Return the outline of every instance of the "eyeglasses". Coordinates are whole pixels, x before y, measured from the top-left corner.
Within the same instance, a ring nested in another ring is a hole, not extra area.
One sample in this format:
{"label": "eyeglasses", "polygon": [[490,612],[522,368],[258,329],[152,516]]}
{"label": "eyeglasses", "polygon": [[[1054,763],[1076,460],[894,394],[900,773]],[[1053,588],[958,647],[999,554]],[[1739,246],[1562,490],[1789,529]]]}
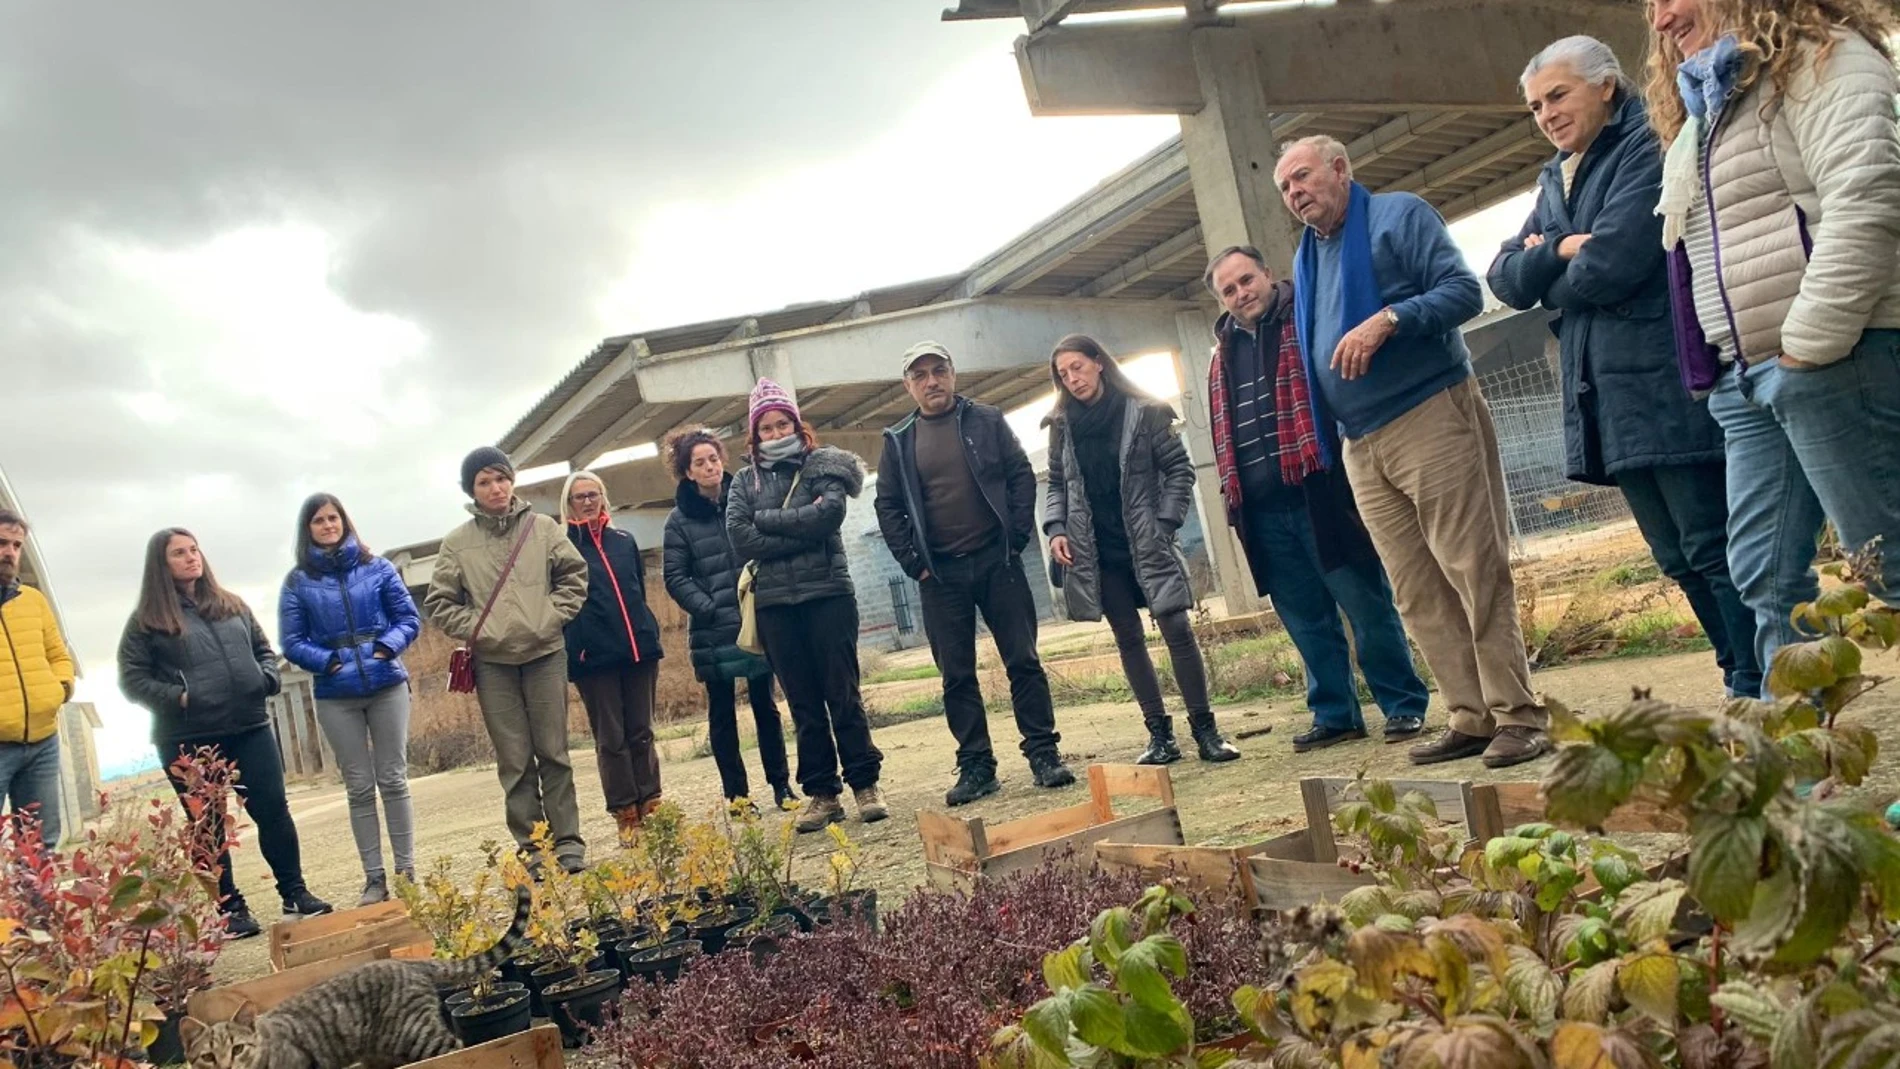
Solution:
{"label": "eyeglasses", "polygon": [[577,503],[589,503],[601,500],[602,494],[598,492],[579,492],[571,495],[571,500]]}

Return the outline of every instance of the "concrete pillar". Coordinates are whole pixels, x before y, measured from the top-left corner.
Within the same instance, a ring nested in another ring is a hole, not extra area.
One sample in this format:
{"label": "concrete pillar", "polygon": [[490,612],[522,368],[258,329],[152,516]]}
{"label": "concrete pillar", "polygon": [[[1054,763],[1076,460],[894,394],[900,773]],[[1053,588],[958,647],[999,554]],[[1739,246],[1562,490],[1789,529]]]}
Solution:
{"label": "concrete pillar", "polygon": [[1213,318],[1206,313],[1182,312],[1176,315],[1181,342],[1176,354],[1176,368],[1182,387],[1180,399],[1187,447],[1195,466],[1197,507],[1211,563],[1230,616],[1256,612],[1262,606],[1236,534],[1228,524],[1214,452],[1207,393]]}

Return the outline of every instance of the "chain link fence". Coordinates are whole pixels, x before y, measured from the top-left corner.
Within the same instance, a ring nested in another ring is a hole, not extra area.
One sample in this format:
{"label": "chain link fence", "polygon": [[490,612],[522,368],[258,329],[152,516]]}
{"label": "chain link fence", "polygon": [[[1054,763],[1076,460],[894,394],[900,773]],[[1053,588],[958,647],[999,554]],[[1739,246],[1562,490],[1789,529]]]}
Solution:
{"label": "chain link fence", "polygon": [[1549,354],[1537,359],[1521,360],[1480,375],[1480,387],[1490,409],[1497,432],[1504,475],[1509,492],[1513,552],[1523,553],[1527,539],[1551,533],[1584,529],[1630,519],[1626,502],[1616,488],[1585,485],[1565,478],[1561,384]]}

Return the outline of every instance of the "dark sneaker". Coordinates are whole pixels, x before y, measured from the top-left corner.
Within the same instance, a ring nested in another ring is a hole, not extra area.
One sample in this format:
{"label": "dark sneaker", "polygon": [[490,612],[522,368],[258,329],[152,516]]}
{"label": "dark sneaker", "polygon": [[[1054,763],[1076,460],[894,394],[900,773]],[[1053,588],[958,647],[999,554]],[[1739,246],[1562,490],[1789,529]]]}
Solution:
{"label": "dark sneaker", "polygon": [[226,911],[223,916],[226,938],[232,940],[244,939],[257,936],[263,932],[261,926],[246,906],[240,905]]}
{"label": "dark sneaker", "polygon": [[365,907],[389,901],[390,894],[387,880],[383,872],[378,871],[369,875],[366,880],[366,884],[358,903],[359,907]]}
{"label": "dark sneaker", "polygon": [[1453,761],[1477,756],[1485,752],[1491,741],[1487,737],[1470,735],[1447,729],[1443,735],[1432,741],[1412,748],[1409,753],[1410,762],[1416,765],[1426,765]]}
{"label": "dark sneaker", "polygon": [[1075,783],[1075,775],[1061,760],[1059,754],[1051,751],[1030,756],[1029,762],[1035,782],[1040,787],[1053,789],[1070,786]]}
{"label": "dark sneaker", "polygon": [[1534,760],[1548,752],[1550,748],[1548,737],[1544,731],[1526,726],[1506,725],[1498,728],[1495,735],[1483,753],[1483,764],[1493,769],[1509,767]]}
{"label": "dark sneaker", "polygon": [[1295,753],[1302,753],[1325,748],[1342,743],[1367,739],[1368,735],[1364,727],[1346,728],[1315,726],[1294,738],[1292,745]]}
{"label": "dark sneaker", "polygon": [[1150,725],[1150,738],[1146,750],[1137,758],[1136,763],[1142,765],[1168,765],[1182,760],[1183,755],[1177,744],[1171,723],[1158,727]]}
{"label": "dark sneaker", "polygon": [[1387,719],[1382,737],[1386,744],[1393,744],[1414,739],[1422,733],[1424,726],[1424,718],[1416,716],[1400,716]]}
{"label": "dark sneaker", "polygon": [[585,871],[586,867],[583,857],[570,855],[557,858],[557,862],[565,873],[572,875],[578,874]]}
{"label": "dark sneaker", "polygon": [[947,806],[956,807],[968,804],[1000,790],[1000,785],[997,780],[993,769],[985,765],[966,766],[959,770],[959,778],[955,785],[946,792],[945,801]]}
{"label": "dark sneaker", "polygon": [[788,783],[773,784],[774,805],[777,809],[784,811],[792,808],[792,804],[798,801],[798,796]]}
{"label": "dark sneaker", "polygon": [[806,833],[818,831],[830,824],[842,822],[846,819],[846,815],[837,795],[819,795],[815,794],[808,797],[805,807],[794,823],[795,830],[800,833]]}
{"label": "dark sneaker", "polygon": [[1219,732],[1216,726],[1211,721],[1193,728],[1193,736],[1197,744],[1199,760],[1217,763],[1237,760],[1242,753]]}
{"label": "dark sneaker", "polygon": [[333,912],[333,906],[329,903],[317,898],[306,889],[301,889],[283,900],[283,914],[288,917],[311,917]]}

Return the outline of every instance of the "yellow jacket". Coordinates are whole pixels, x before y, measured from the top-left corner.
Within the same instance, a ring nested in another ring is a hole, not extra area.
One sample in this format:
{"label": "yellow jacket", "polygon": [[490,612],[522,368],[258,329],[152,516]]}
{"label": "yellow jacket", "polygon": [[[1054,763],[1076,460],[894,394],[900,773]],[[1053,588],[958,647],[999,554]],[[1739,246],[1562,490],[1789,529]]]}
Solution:
{"label": "yellow jacket", "polygon": [[21,585],[14,595],[0,602],[0,743],[32,743],[44,740],[57,730],[57,713],[70,694],[74,678],[74,665],[58,628],[50,603],[37,589]]}

